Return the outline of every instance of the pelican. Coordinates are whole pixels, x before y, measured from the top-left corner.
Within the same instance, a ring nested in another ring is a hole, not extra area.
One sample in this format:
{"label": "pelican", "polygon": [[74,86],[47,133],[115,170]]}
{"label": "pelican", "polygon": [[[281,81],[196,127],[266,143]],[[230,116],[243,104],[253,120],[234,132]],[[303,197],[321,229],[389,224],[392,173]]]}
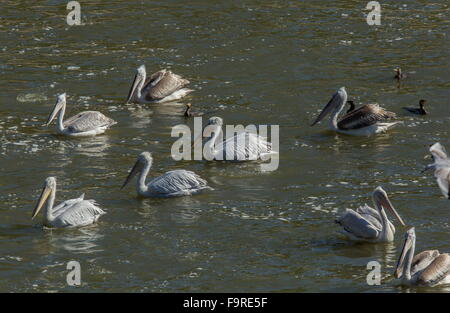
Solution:
{"label": "pelican", "polygon": [[196,194],[205,189],[213,190],[213,188],[207,186],[207,181],[203,179],[194,172],[185,170],[176,170],[170,171],[152,180],[148,183],[145,182],[153,162],[152,156],[150,152],[142,152],[138,157],[136,162],[121,188],[122,190],[134,176],[139,172],[139,176],[136,187],[138,195],[142,197],[167,197],[186,196]]}
{"label": "pelican", "polygon": [[99,208],[94,200],[84,200],[84,193],[78,199],[71,199],[63,202],[57,206],[53,207],[55,199],[56,189],[56,178],[52,177],[48,177],[45,181],[45,184],[36,206],[32,214],[32,219],[34,219],[46,201],[47,205],[44,210],[44,225],[48,227],[58,228],[69,227],[77,227],[86,226],[94,223],[106,212]]}
{"label": "pelican", "polygon": [[425,111],[424,106],[426,102],[426,100],[422,99],[419,102],[419,108],[407,107],[403,107],[403,109],[411,113],[419,115],[426,115],[428,114],[426,110]]}
{"label": "pelican", "polygon": [[405,241],[396,268],[394,276],[398,279],[401,279],[401,284],[406,285],[433,286],[446,284],[450,284],[450,256],[448,253],[440,254],[438,250],[426,250],[414,256],[416,239],[414,226],[405,233]]}
{"label": "pelican", "polygon": [[[263,160],[267,157],[274,154],[278,154],[278,152],[272,150],[272,144],[266,140],[266,138],[248,131],[241,132],[225,140],[220,139],[222,132],[223,119],[219,117],[211,117],[204,129],[208,127],[212,134],[205,143],[203,149],[208,156],[208,160],[240,161],[259,160]],[[195,147],[202,137],[200,134],[194,141],[193,147]]]}
{"label": "pelican", "polygon": [[138,69],[128,95],[126,103],[159,103],[173,101],[180,99],[192,92],[194,90],[185,88],[186,85],[190,83],[187,79],[183,79],[182,77],[164,69],[153,74],[148,78],[146,78],[146,70],[145,65],[141,65]]}
{"label": "pelican", "polygon": [[59,111],[57,123],[57,131],[59,134],[76,137],[93,136],[104,133],[108,128],[117,122],[97,111],[87,111],[81,112],[64,121],[63,122],[66,106],[66,93],[58,95],[56,103],[53,110],[44,126],[48,126],[55,118]]}
{"label": "pelican", "polygon": [[343,227],[342,234],[346,235],[348,239],[355,241],[374,242],[390,242],[394,241],[395,227],[389,220],[384,210],[387,209],[394,215],[401,225],[405,226],[405,224],[392,205],[385,191],[379,186],[374,191],[372,196],[374,205],[376,210],[366,205],[358,208],[355,211],[351,209],[346,209],[345,213],[335,221]]}
{"label": "pelican", "polygon": [[445,148],[438,142],[431,146],[429,150],[433,157],[434,163],[426,166],[425,170],[430,169],[434,169],[434,174],[437,180],[438,185],[442,193],[446,198],[450,199],[450,187],[449,189],[450,181],[450,160],[447,155]]}
{"label": "pelican", "polygon": [[340,133],[352,135],[367,136],[384,132],[399,122],[385,123],[387,122],[380,122],[386,119],[396,117],[395,113],[389,112],[380,107],[378,104],[370,104],[364,105],[355,110],[345,115],[338,121],[338,116],[344,107],[347,101],[347,95],[345,87],[341,87],[332,97],[328,103],[311,126],[313,126],[323,119],[328,113],[333,112],[330,118],[330,127],[332,130]]}

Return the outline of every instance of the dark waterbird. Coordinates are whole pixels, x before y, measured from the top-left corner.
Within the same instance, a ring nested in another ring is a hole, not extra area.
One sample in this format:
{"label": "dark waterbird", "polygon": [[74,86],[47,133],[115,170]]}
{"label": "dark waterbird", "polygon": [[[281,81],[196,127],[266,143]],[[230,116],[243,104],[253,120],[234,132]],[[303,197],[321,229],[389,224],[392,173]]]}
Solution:
{"label": "dark waterbird", "polygon": [[406,110],[411,113],[419,115],[426,115],[428,114],[426,110],[425,111],[424,106],[426,102],[426,100],[422,99],[419,102],[419,108],[409,107],[403,107],[404,110]]}
{"label": "dark waterbird", "polygon": [[395,79],[400,80],[405,78],[408,76],[404,73],[403,73],[400,67],[398,67],[393,70],[397,73],[396,74],[394,77]]}
{"label": "dark waterbird", "polygon": [[187,117],[196,117],[201,116],[205,113],[201,112],[193,112],[191,111],[192,107],[192,104],[190,103],[188,103],[184,105],[186,105],[186,109],[184,113],[184,116]]}

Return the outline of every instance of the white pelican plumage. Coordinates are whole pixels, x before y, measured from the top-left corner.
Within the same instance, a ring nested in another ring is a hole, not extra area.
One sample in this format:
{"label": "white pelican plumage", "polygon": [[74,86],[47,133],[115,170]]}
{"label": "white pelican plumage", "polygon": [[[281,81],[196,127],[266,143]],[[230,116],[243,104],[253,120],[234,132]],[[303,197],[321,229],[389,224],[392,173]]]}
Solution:
{"label": "white pelican plumage", "polygon": [[380,107],[378,104],[367,104],[362,106],[355,110],[351,111],[345,115],[338,121],[338,116],[347,102],[347,95],[345,87],[341,87],[332,97],[311,126],[313,126],[323,119],[327,114],[333,111],[330,118],[330,128],[334,131],[345,134],[361,136],[367,136],[383,132],[400,122],[393,122],[389,123],[381,121],[395,117],[395,113],[389,112]]}
{"label": "white pelican plumage", "polygon": [[[278,154],[278,152],[272,150],[272,144],[266,140],[266,138],[251,132],[244,131],[234,135],[224,140],[220,140],[222,132],[223,119],[219,117],[211,117],[204,129],[208,126],[211,131],[212,135],[205,140],[203,151],[204,150],[207,154],[206,160],[241,161],[260,160],[270,155]],[[195,139],[193,146],[195,147],[202,138],[202,135],[201,135]]]}
{"label": "white pelican plumage", "polygon": [[170,171],[152,180],[148,183],[145,182],[153,162],[152,156],[150,152],[142,152],[138,157],[136,162],[121,188],[122,190],[134,176],[139,172],[139,176],[136,187],[138,195],[142,197],[169,197],[186,196],[196,194],[205,189],[214,190],[207,185],[207,181],[203,179],[194,172],[185,170],[176,170]]}
{"label": "white pelican plumage", "polygon": [[440,254],[438,250],[426,250],[414,256],[416,239],[414,226],[405,233],[405,241],[396,268],[394,276],[399,279],[400,278],[403,285],[435,286],[437,285],[450,284],[450,255],[447,253]]}
{"label": "white pelican plumage", "polygon": [[57,123],[57,133],[64,135],[78,137],[89,136],[93,136],[104,133],[107,129],[116,123],[113,119],[109,118],[97,111],[87,111],[81,112],[64,121],[64,117],[66,106],[66,93],[58,95],[56,103],[53,110],[44,126],[48,126],[54,119],[59,112]]}
{"label": "white pelican plumage", "polygon": [[405,224],[392,205],[385,191],[379,186],[374,191],[372,196],[374,205],[376,210],[366,205],[358,208],[355,211],[351,209],[346,209],[345,213],[335,221],[343,227],[341,233],[347,236],[348,239],[356,241],[375,242],[392,242],[394,239],[395,231],[395,227],[389,220],[384,209],[388,209],[404,227]]}
{"label": "white pelican plumage", "polygon": [[78,199],[71,199],[63,202],[57,206],[53,207],[55,199],[56,189],[56,178],[52,177],[48,177],[45,181],[45,184],[36,206],[32,214],[32,220],[38,214],[45,202],[48,202],[44,210],[44,225],[48,227],[58,228],[69,227],[77,227],[86,226],[96,222],[105,212],[97,206],[94,200],[84,200],[84,193]]}
{"label": "white pelican plumage", "polygon": [[192,89],[184,88],[190,81],[165,69],[159,71],[146,78],[146,70],[145,65],[141,65],[138,69],[128,95],[126,103],[159,103],[173,101],[180,99],[184,97],[193,91]]}
{"label": "white pelican plumage", "polygon": [[431,146],[429,150],[433,157],[434,163],[427,165],[426,169],[434,169],[434,174],[437,180],[438,185],[443,195],[448,199],[450,199],[450,160],[447,155],[445,148],[438,142]]}

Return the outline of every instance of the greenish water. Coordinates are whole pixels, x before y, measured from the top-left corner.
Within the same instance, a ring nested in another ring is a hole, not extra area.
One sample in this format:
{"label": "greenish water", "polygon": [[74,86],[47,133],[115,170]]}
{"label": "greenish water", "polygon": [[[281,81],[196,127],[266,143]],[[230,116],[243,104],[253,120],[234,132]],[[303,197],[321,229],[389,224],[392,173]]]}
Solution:
{"label": "greenish water", "polygon": [[[382,2],[382,26],[368,26],[362,1],[273,1],[262,6],[259,1],[82,1],[82,26],[70,27],[65,23],[67,1],[4,1],[0,2],[0,139],[0,291],[51,292],[57,291],[132,292],[364,292],[449,291],[444,288],[407,289],[398,286],[392,276],[403,239],[403,229],[398,230],[394,244],[353,244],[338,236],[334,220],[342,211],[368,202],[375,186],[382,185],[406,223],[416,226],[418,250],[431,248],[449,252],[449,202],[442,197],[431,173],[421,174],[429,144],[438,141],[450,148],[448,99],[450,83],[448,1],[416,1]],[[171,127],[185,122],[182,105],[123,105],[136,68],[144,63],[150,73],[165,67],[189,79],[194,92],[187,99],[196,109],[222,117],[226,124],[280,124],[280,166],[276,172],[262,173],[256,163],[228,164],[193,161],[176,162],[170,157]],[[375,102],[396,113],[403,124],[386,134],[368,138],[357,138],[333,134],[326,130],[326,122],[310,128],[313,119],[335,90],[345,85],[350,98],[361,104]],[[193,170],[208,180],[215,190],[197,196],[171,199],[137,199],[134,187],[119,190],[138,153],[152,150],[155,159],[152,176],[177,168]],[[79,196],[83,192],[108,212],[95,227],[67,230],[43,230],[39,221],[31,221],[31,214],[46,176],[58,177],[57,202]],[[42,127],[59,92],[68,93],[68,116],[83,110],[99,110],[119,122],[103,136],[79,140],[56,137],[54,127]],[[73,259],[81,263],[82,285],[77,288],[66,286],[66,264]],[[373,260],[382,263],[382,285],[368,287],[366,263]],[[402,106],[415,106],[421,98],[428,100],[430,116],[418,117],[402,111]],[[399,65],[410,75],[400,88],[393,82],[393,68]]]}

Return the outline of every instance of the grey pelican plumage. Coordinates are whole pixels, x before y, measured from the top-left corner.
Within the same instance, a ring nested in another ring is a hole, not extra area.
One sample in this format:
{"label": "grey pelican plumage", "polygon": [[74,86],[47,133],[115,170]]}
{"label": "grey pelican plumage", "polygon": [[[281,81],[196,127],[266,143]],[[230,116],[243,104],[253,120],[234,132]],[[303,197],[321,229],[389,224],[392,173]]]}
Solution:
{"label": "grey pelican plumage", "polygon": [[419,108],[407,107],[403,107],[403,109],[411,113],[419,115],[426,115],[428,114],[426,110],[425,111],[424,106],[426,102],[426,100],[422,99],[419,102]]}
{"label": "grey pelican plumage", "polygon": [[414,256],[416,239],[414,226],[406,232],[403,247],[396,268],[394,276],[399,279],[401,278],[401,284],[406,285],[433,286],[446,284],[450,284],[450,256],[447,252],[442,254],[437,250],[426,250]]}
{"label": "grey pelican plumage", "polygon": [[182,98],[192,92],[192,89],[184,88],[190,81],[165,69],[158,71],[147,78],[145,65],[141,65],[138,69],[128,95],[126,103],[158,103],[174,101]]}
{"label": "grey pelican plumage", "polygon": [[345,134],[354,135],[366,136],[383,132],[387,130],[399,122],[386,123],[381,121],[397,116],[394,113],[382,109],[378,104],[367,104],[360,107],[345,115],[338,121],[338,116],[347,102],[347,95],[345,87],[341,87],[332,97],[311,126],[313,126],[323,119],[328,113],[332,112],[330,119],[330,128],[334,131]]}
{"label": "grey pelican plumage", "polygon": [[104,133],[107,129],[116,123],[113,119],[109,118],[97,111],[85,111],[77,114],[66,120],[63,121],[66,107],[66,93],[58,95],[56,103],[53,110],[44,126],[48,126],[55,118],[59,111],[59,113],[56,127],[58,133],[64,135],[76,137],[93,136]]}
{"label": "grey pelican plumage", "polygon": [[[212,161],[239,161],[260,160],[264,160],[266,156],[277,154],[279,152],[272,150],[272,144],[266,140],[267,139],[252,132],[243,131],[224,140],[221,140],[223,120],[219,117],[211,117],[204,129],[203,134],[207,127],[211,134],[205,141],[203,150],[206,154],[205,159]],[[193,147],[196,147],[197,143],[203,138],[200,134],[194,141]]]}
{"label": "grey pelican plumage", "polygon": [[431,146],[429,150],[433,157],[434,163],[426,166],[425,170],[430,169],[434,169],[434,174],[437,180],[438,185],[443,195],[448,199],[450,199],[450,159],[449,159],[445,149],[439,142],[437,142]]}
{"label": "grey pelican plumage", "polygon": [[170,171],[158,177],[153,179],[148,183],[145,182],[153,162],[152,156],[150,152],[142,152],[138,157],[136,162],[121,188],[122,190],[134,176],[139,172],[139,176],[136,187],[138,195],[142,197],[169,197],[186,196],[196,194],[205,189],[214,190],[207,185],[207,181],[203,179],[194,172],[185,170],[176,170]]}
{"label": "grey pelican plumage", "polygon": [[358,208],[355,211],[351,209],[346,209],[345,213],[335,221],[343,227],[341,233],[345,235],[348,239],[356,241],[373,242],[391,242],[394,240],[395,230],[394,226],[387,217],[385,209],[389,210],[394,215],[401,225],[405,226],[405,224],[392,205],[386,193],[381,187],[377,187],[374,191],[372,196],[374,205],[376,210],[366,205]]}
{"label": "grey pelican plumage", "polygon": [[95,223],[100,217],[106,213],[100,208],[99,208],[94,200],[84,200],[84,193],[78,199],[71,199],[63,202],[57,206],[53,208],[56,192],[56,178],[52,177],[48,177],[45,181],[45,184],[40,196],[37,204],[32,214],[32,218],[33,220],[47,201],[47,204],[44,210],[44,225],[48,227],[60,228],[67,227],[77,227],[86,226]]}

